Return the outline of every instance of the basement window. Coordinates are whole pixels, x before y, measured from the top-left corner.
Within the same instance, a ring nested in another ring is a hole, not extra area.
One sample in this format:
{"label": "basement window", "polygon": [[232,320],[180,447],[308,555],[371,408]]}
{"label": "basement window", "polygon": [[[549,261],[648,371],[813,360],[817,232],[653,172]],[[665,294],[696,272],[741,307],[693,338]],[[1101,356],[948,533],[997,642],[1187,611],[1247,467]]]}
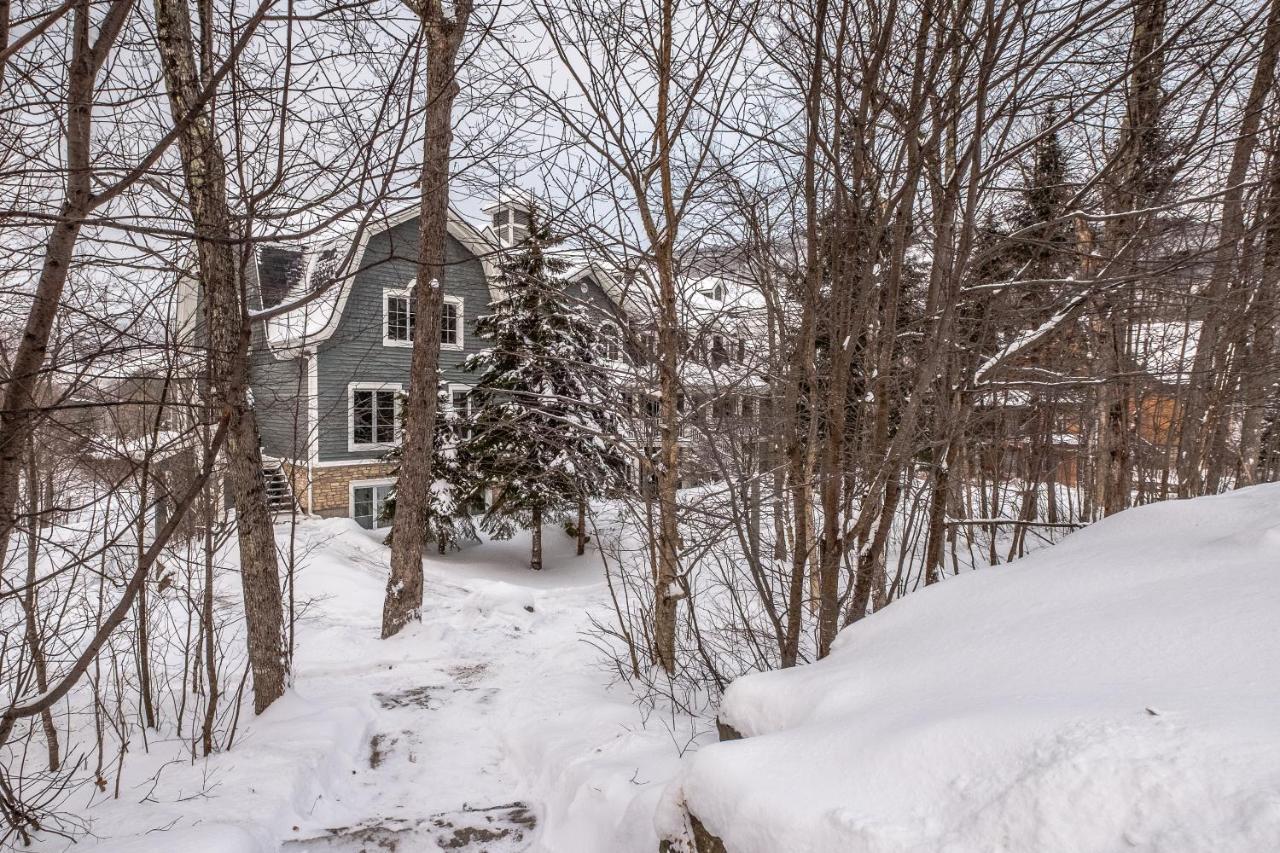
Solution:
{"label": "basement window", "polygon": [[378,481],[359,481],[351,483],[351,501],[350,505],[351,517],[364,529],[376,529],[390,526],[390,520],[383,518],[385,504],[394,487],[394,480],[380,480]]}

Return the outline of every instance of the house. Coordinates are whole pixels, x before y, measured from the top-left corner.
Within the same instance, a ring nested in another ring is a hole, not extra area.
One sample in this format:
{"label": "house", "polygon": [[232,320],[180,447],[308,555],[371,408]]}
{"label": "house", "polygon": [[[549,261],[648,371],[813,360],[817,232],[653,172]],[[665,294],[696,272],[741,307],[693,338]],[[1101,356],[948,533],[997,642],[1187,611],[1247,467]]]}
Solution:
{"label": "house", "polygon": [[[392,487],[392,466],[382,459],[401,437],[398,396],[408,388],[414,324],[413,294],[418,250],[418,208],[414,206],[353,234],[310,247],[260,246],[250,295],[256,309],[281,309],[277,316],[254,323],[252,348],[252,401],[259,424],[269,490],[277,500],[288,499],[309,515],[353,517],[365,527],[378,527],[381,504]],[[452,210],[448,224],[439,370],[450,391],[449,406],[465,410],[475,376],[463,370],[463,360],[487,346],[474,333],[476,317],[487,313],[493,300],[494,254],[523,238],[530,210],[527,198],[507,194],[484,209],[489,221],[479,227]],[[612,325],[619,333],[626,322],[616,280],[581,258],[572,271],[570,293],[599,315],[602,328]]]}
{"label": "house", "polygon": [[[728,271],[692,268],[679,277],[677,309],[680,329],[677,377],[681,391],[678,398],[680,478],[681,488],[726,478],[728,467],[740,468],[745,455],[759,456],[760,419],[767,413],[769,396],[765,312],[758,290],[748,277]],[[651,319],[656,310],[639,295],[632,299],[629,328],[634,354],[627,367],[616,373],[624,390],[623,413],[639,454],[656,459],[660,442],[657,389],[656,330]],[[639,480],[641,487],[654,485],[651,477]]]}

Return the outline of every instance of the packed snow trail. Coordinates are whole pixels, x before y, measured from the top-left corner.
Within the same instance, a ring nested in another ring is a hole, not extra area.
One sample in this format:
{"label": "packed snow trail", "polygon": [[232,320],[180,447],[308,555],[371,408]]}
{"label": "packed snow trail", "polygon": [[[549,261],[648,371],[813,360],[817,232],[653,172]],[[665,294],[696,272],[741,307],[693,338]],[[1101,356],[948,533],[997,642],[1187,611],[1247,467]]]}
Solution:
{"label": "packed snow trail", "polygon": [[[88,790],[70,806],[81,810],[90,835],[73,846],[76,853],[412,853],[442,850],[481,853],[652,853],[658,845],[653,815],[665,783],[677,771],[680,752],[666,722],[646,721],[626,687],[616,687],[598,649],[584,640],[593,616],[607,623],[611,618],[601,556],[592,548],[581,558],[573,556],[573,541],[548,524],[544,532],[545,570],[528,570],[528,533],[507,542],[488,542],[445,556],[426,556],[423,619],[389,640],[378,639],[389,556],[380,532],[363,531],[348,519],[299,524],[298,620],[294,686],[259,718],[242,717],[233,748],[192,762],[187,739],[166,736],[133,745],[121,779],[121,796]],[[53,838],[37,850],[61,853],[73,845]],[[277,529],[283,547],[288,528]]]}
{"label": "packed snow trail", "polygon": [[[542,722],[556,717],[572,699],[572,681],[580,677],[588,610],[599,603],[603,577],[599,555],[592,550],[581,558],[572,557],[572,541],[549,527],[547,568],[539,575],[527,570],[527,537],[469,548],[464,552],[426,558],[426,597],[422,622],[387,642],[377,639],[387,557],[375,537],[347,531],[334,538],[307,568],[302,586],[318,597],[298,662],[298,685],[316,702],[337,704],[357,696],[367,696],[371,712],[365,766],[354,768],[345,784],[333,784],[308,825],[299,827],[282,849],[291,853],[442,849],[515,853],[533,848],[544,807],[511,755],[525,750]],[[579,670],[566,680],[565,667]]]}

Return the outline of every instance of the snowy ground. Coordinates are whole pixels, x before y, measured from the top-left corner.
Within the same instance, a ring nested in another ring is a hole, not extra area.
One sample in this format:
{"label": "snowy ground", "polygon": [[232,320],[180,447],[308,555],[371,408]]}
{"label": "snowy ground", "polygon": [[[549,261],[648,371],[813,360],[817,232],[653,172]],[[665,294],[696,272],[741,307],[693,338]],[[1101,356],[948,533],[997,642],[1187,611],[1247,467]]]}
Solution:
{"label": "snowy ground", "polygon": [[814,665],[741,678],[724,695],[720,715],[747,738],[704,747],[687,762],[660,818],[677,834],[686,808],[733,853],[828,853],[832,851],[1106,853],[1125,849],[1153,853],[1270,853],[1280,844],[1280,483],[1207,498],[1150,505],[1116,515],[1016,563],[965,574],[910,596],[841,633],[832,656]]}
{"label": "snowy ground", "polygon": [[663,784],[679,768],[677,744],[661,721],[644,721],[625,688],[611,691],[597,652],[583,639],[590,614],[608,606],[599,554],[572,557],[572,541],[548,525],[546,566],[541,574],[527,570],[527,536],[427,559],[425,618],[392,641],[377,639],[388,554],[378,537],[345,520],[304,523],[299,534],[309,554],[299,581],[299,595],[312,600],[300,631],[295,688],[263,716],[248,723],[232,751],[195,765],[171,759],[175,750],[153,741],[147,755],[131,754],[120,800],[102,799],[86,812],[97,840],[76,850],[205,853],[353,853],[366,850],[552,851],[556,853],[651,852],[658,848],[652,816]]}
{"label": "snowy ground", "polygon": [[686,808],[735,853],[1025,853],[1108,853],[1122,849],[1163,853],[1265,853],[1280,848],[1280,484],[1210,498],[1153,505],[1114,516],[1020,562],[962,574],[903,599],[842,633],[832,656],[819,664],[742,678],[729,687],[719,713],[748,738],[715,744],[710,721],[641,713],[627,687],[614,688],[590,633],[591,618],[613,622],[599,554],[572,557],[572,541],[548,524],[546,571],[527,571],[527,536],[427,559],[425,618],[389,642],[377,639],[388,553],[375,535],[344,519],[302,524],[299,598],[306,601],[293,689],[260,718],[242,720],[233,750],[192,763],[180,741],[132,742],[119,792],[80,789],[66,805],[83,813],[93,834],[74,849],[136,853],[373,853],[448,850],[479,853],[655,853],[659,827],[669,839],[686,832]]}

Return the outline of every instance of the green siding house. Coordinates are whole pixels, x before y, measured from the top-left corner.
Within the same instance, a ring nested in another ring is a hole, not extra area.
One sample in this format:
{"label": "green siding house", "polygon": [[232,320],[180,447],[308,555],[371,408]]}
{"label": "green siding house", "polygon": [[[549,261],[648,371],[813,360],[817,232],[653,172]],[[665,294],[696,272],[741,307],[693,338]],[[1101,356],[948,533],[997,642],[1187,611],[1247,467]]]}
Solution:
{"label": "green siding house", "polygon": [[[417,206],[363,229],[358,236],[309,247],[262,246],[258,250],[250,294],[264,318],[253,323],[252,402],[259,422],[269,486],[287,495],[301,511],[312,515],[353,517],[366,526],[377,526],[380,506],[392,481],[391,468],[382,457],[400,438],[397,395],[408,388],[418,239]],[[490,310],[494,254],[521,236],[522,202],[509,200],[488,207],[494,224],[479,228],[452,212],[449,223],[440,362],[442,375],[450,385],[452,405],[464,408],[473,376],[461,369],[465,358],[485,346],[474,334],[475,319]],[[618,303],[604,291],[610,284],[594,265],[582,264],[574,278],[575,294],[601,313],[601,323],[624,323]]]}

